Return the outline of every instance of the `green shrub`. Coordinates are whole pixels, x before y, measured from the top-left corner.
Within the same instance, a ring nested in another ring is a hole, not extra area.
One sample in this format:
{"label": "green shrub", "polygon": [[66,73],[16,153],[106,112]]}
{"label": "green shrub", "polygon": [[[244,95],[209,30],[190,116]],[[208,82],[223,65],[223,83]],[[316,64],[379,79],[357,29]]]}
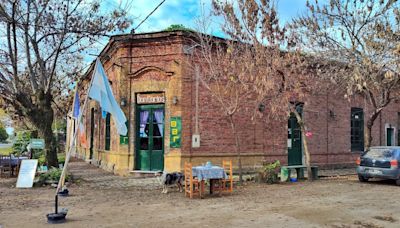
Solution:
{"label": "green shrub", "polygon": [[58,163],[60,164],[64,164],[65,162],[65,154],[63,153],[61,153],[57,155],[58,159]]}
{"label": "green shrub", "polygon": [[[38,165],[46,165],[46,158],[44,153],[41,149],[41,151],[38,151],[34,153],[33,158],[34,159],[38,159]],[[63,154],[57,154],[58,162],[60,164],[64,164],[65,162],[65,154],[61,153]]]}
{"label": "green shrub", "polygon": [[0,126],[0,142],[5,142],[7,140],[9,136],[6,130],[4,130],[6,129]]}
{"label": "green shrub", "polygon": [[[45,182],[47,181],[58,182],[60,178],[62,171],[62,169],[52,168],[48,171],[48,172],[40,174],[39,180],[44,183]],[[70,176],[67,174],[65,178],[66,181],[68,181],[70,180]]]}
{"label": "green shrub", "polygon": [[258,175],[259,182],[267,183],[270,184],[277,183],[278,181],[278,175],[280,167],[280,161],[278,160],[274,161],[276,162],[264,164],[262,168],[259,170]]}
{"label": "green shrub", "polygon": [[31,132],[29,131],[18,131],[17,133],[16,131],[16,136],[14,140],[13,147],[12,145],[13,150],[13,154],[20,156],[19,155],[28,150],[26,148],[30,141],[31,137]]}
{"label": "green shrub", "polygon": [[177,31],[186,31],[193,32],[194,30],[190,28],[183,26],[185,25],[179,24],[172,24],[167,28],[162,31],[170,32]]}

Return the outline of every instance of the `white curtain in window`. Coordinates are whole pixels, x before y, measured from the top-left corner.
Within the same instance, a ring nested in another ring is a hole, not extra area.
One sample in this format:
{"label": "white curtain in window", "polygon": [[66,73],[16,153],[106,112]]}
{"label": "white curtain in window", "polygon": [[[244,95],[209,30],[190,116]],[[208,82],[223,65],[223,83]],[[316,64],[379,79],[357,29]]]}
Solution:
{"label": "white curtain in window", "polygon": [[145,134],[145,130],[146,124],[148,120],[149,116],[149,111],[143,110],[144,111],[140,111],[140,136],[148,136],[146,135]]}
{"label": "white curtain in window", "polygon": [[164,118],[164,114],[162,109],[158,109],[160,110],[154,110],[154,116],[157,122],[157,123],[161,136],[163,136],[163,126]]}

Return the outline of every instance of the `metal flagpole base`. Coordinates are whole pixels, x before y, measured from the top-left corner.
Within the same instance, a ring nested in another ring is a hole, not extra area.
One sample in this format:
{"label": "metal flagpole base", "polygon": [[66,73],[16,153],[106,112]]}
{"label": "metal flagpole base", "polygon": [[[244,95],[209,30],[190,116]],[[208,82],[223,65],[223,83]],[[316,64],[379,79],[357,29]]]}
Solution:
{"label": "metal flagpole base", "polygon": [[66,188],[65,187],[62,191],[58,192],[58,195],[62,197],[67,197],[69,194],[69,190]]}
{"label": "metal flagpole base", "polygon": [[58,195],[56,195],[55,198],[55,213],[50,213],[46,215],[48,223],[51,224],[60,224],[65,222],[66,221],[66,217],[68,210],[63,208],[59,213],[58,208]]}

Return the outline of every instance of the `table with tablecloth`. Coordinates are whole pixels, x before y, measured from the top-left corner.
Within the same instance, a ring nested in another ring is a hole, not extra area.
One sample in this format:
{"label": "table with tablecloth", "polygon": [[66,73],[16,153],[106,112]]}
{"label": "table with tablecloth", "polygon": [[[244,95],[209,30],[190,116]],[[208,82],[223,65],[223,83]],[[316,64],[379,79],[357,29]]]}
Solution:
{"label": "table with tablecloth", "polygon": [[192,169],[192,175],[196,177],[200,181],[201,181],[203,185],[205,180],[210,180],[210,194],[212,194],[213,184],[214,181],[219,181],[223,179],[227,179],[228,177],[225,171],[222,167],[216,166],[210,166],[204,165],[206,166],[194,166]]}

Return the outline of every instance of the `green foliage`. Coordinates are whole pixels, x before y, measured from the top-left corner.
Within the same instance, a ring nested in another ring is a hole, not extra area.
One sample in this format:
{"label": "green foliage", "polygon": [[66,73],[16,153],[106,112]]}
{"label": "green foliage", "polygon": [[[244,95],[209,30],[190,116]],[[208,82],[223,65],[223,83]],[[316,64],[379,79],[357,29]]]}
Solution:
{"label": "green foliage", "polygon": [[13,149],[13,153],[19,156],[20,154],[28,150],[26,148],[30,141],[31,137],[31,132],[29,131],[19,131],[15,133],[17,134],[16,135],[14,143],[12,147]]}
{"label": "green foliage", "polygon": [[259,171],[259,182],[267,183],[270,184],[277,183],[278,181],[278,176],[279,170],[281,165],[279,160],[274,161],[276,162],[264,164],[262,168]]}
{"label": "green foliage", "polygon": [[0,154],[3,155],[8,155],[12,152],[12,148],[10,147],[6,147],[8,148],[0,148]]}
{"label": "green foliage", "polygon": [[63,153],[61,154],[59,154],[57,155],[58,159],[58,163],[60,164],[64,164],[65,162],[65,154]]}
{"label": "green foliage", "polygon": [[[62,171],[62,169],[55,168],[51,168],[48,172],[40,174],[39,180],[43,183],[47,181],[56,182],[58,182],[60,178]],[[68,181],[70,180],[70,176],[68,175],[66,175],[65,180]]]}
{"label": "green foliage", "polygon": [[[33,159],[38,159],[38,165],[46,165],[46,158],[44,153],[41,149],[40,151],[35,152],[33,156]],[[64,164],[65,160],[65,154],[59,154],[57,155],[58,161],[59,164]]]}
{"label": "green foliage", "polygon": [[188,28],[181,24],[173,24],[171,25],[163,31],[169,32],[176,31],[186,31],[193,32],[194,30],[190,28]]}
{"label": "green foliage", "polygon": [[8,138],[9,137],[7,132],[6,132],[5,128],[1,127],[0,128],[0,142],[5,142]]}
{"label": "green foliage", "polygon": [[54,119],[52,126],[53,131],[62,132],[66,132],[67,124],[66,120],[64,119]]}
{"label": "green foliage", "polygon": [[46,160],[45,155],[41,150],[39,153],[34,153],[33,159],[38,159],[38,165],[44,165],[46,164]]}

